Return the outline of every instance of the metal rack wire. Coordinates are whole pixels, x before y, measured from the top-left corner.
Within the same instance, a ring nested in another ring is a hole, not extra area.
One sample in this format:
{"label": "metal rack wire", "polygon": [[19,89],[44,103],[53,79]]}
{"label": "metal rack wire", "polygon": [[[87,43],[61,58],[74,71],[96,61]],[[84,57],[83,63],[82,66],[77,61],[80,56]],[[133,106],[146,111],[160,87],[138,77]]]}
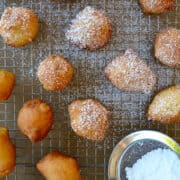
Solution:
{"label": "metal rack wire", "polygon": [[[107,172],[108,160],[112,150],[116,143],[123,137],[129,133],[141,129],[152,129],[159,130],[169,135],[180,143],[180,124],[170,125],[164,125],[147,121],[145,116],[148,104],[155,92],[169,85],[180,83],[180,70],[169,68],[162,65],[155,61],[152,51],[153,47],[154,35],[160,30],[167,27],[173,27],[180,28],[180,1],[176,0],[176,6],[172,12],[157,16],[149,16],[142,13],[136,0],[102,0],[98,1],[94,0],[55,1],[51,0],[1,0],[0,5],[1,15],[5,8],[11,6],[22,6],[31,8],[38,15],[40,22],[40,31],[38,36],[34,42],[27,46],[17,49],[9,47],[0,38],[0,68],[12,70],[16,75],[17,80],[15,89],[10,99],[4,103],[0,103],[0,125],[10,128],[10,134],[17,148],[17,164],[14,172],[5,178],[7,180],[38,180],[43,179],[35,168],[36,162],[51,150],[59,150],[78,159],[84,179],[93,180],[107,179]],[[140,57],[147,61],[147,62],[156,73],[158,77],[158,81],[154,91],[151,95],[146,95],[139,93],[129,93],[121,92],[110,84],[106,79],[103,72],[105,65],[109,62],[111,58],[124,51],[128,46],[137,51]],[[86,50],[81,50],[70,44],[66,39],[64,34],[71,20],[79,10],[83,9],[87,4],[105,10],[111,19],[113,24],[113,32],[112,37],[108,45],[96,52],[90,52]],[[106,138],[103,142],[92,142],[76,136],[70,128],[67,107],[72,100],[79,98],[86,98],[89,97],[99,99],[111,112],[111,126]],[[16,123],[17,114],[23,103],[28,100],[37,97],[42,99],[52,105],[55,115],[53,127],[47,138],[38,143],[33,144],[19,132]],[[61,92],[51,93],[44,90],[38,81],[36,75],[36,70],[40,62],[47,56],[54,53],[62,55],[72,63],[76,70],[74,80],[66,89]]]}

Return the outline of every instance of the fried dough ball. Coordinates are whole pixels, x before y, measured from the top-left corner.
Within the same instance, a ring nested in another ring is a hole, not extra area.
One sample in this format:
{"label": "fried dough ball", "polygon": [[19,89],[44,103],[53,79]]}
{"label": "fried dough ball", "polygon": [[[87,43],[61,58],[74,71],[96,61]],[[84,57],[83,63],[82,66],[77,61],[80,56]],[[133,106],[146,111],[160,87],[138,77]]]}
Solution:
{"label": "fried dough ball", "polygon": [[97,101],[92,99],[86,99],[84,100],[78,100],[74,101],[69,105],[68,109],[70,117],[71,125],[72,128],[76,134],[82,137],[92,140],[96,141],[103,140],[106,132],[109,127],[109,118],[108,120],[109,113],[106,108]]}
{"label": "fried dough ball", "polygon": [[25,45],[29,43],[36,37],[38,30],[38,21],[37,17],[30,9],[19,7],[13,7],[11,8],[7,8],[2,15],[0,22],[0,33],[3,38],[8,45],[15,47],[20,47]]}
{"label": "fried dough ball", "polygon": [[65,155],[59,152],[55,151],[48,154],[42,159],[37,163],[37,168],[46,179],[47,180],[80,180],[82,179],[80,173],[79,166],[76,160],[76,159],[73,158]]}
{"label": "fried dough ball", "polygon": [[105,70],[105,74],[108,79],[112,82],[112,84],[121,90],[125,91],[136,92],[150,93],[156,82],[156,79],[154,74],[144,61],[140,59],[134,51],[130,49],[126,50],[124,55],[120,55],[115,58],[106,66]]}
{"label": "fried dough ball", "polygon": [[174,28],[171,28],[163,30],[156,35],[155,44],[155,56],[161,63],[171,67],[180,67],[180,30]]}
{"label": "fried dough ball", "polygon": [[148,112],[148,119],[155,121],[161,121],[159,122],[169,123],[180,122],[180,86],[172,86],[170,87],[165,89],[159,92],[153,99],[149,107]]}
{"label": "fried dough ball", "polygon": [[104,13],[93,8],[88,6],[75,17],[77,18],[73,20],[69,30],[67,31],[66,36],[68,40],[69,40],[80,48],[86,48],[93,51],[98,49],[104,46],[108,41],[110,37],[111,33],[111,23],[109,19]]}
{"label": "fried dough ball", "polygon": [[53,120],[53,115],[51,107],[46,103],[39,99],[34,99],[25,103],[21,109],[18,115],[18,126],[22,133],[28,137],[32,142],[36,142],[41,140],[46,137],[52,126]]}
{"label": "fried dough ball", "polygon": [[139,0],[139,2],[144,13],[149,14],[161,14],[167,12],[167,11],[172,10],[173,6],[174,6],[175,2],[174,0]]}
{"label": "fried dough ball", "polygon": [[5,176],[9,174],[14,168],[16,163],[16,152],[15,147],[11,140],[9,136],[9,132],[8,129],[4,128],[5,127],[0,127],[0,178]]}
{"label": "fried dough ball", "polygon": [[1,70],[0,68],[0,102],[8,99],[12,92],[14,87],[15,81],[15,75],[11,72],[5,70]]}
{"label": "fried dough ball", "polygon": [[62,57],[57,55],[52,55],[44,60],[44,61],[40,63],[37,74],[40,82],[42,83],[44,88],[47,90],[53,91],[60,90],[64,89],[72,80],[73,76],[73,68],[71,64]]}

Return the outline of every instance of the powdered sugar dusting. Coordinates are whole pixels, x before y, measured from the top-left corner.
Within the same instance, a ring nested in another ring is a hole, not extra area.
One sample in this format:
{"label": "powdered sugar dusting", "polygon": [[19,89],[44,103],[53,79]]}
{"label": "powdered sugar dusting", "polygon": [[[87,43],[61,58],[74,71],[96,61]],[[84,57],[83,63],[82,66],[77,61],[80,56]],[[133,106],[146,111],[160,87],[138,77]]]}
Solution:
{"label": "powdered sugar dusting", "polygon": [[7,8],[4,12],[1,18],[0,24],[1,28],[4,28],[2,29],[8,30],[13,27],[18,26],[20,25],[22,29],[26,30],[27,21],[31,20],[30,19],[30,14],[25,11],[28,10],[20,7],[16,8],[18,7],[13,7],[11,8]]}
{"label": "powdered sugar dusting", "polygon": [[168,65],[169,66],[180,66],[180,30],[172,28],[166,30],[164,30],[157,34],[155,44],[155,55],[157,59],[164,64]]}
{"label": "powdered sugar dusting", "polygon": [[35,37],[38,31],[38,21],[36,16],[30,9],[19,7],[11,7],[13,8],[9,8],[5,9],[0,21],[0,33],[8,45],[15,47],[23,46],[32,41]]}
{"label": "powdered sugar dusting", "polygon": [[174,2],[174,0],[139,0],[141,4],[144,9],[144,11],[149,13],[153,13],[157,14],[166,12],[168,10],[172,9]]}
{"label": "powdered sugar dusting", "polygon": [[[13,33],[13,28],[19,28],[24,31],[25,31],[27,36],[31,37],[30,33],[28,36],[28,31],[26,31],[29,24],[29,22],[31,18],[30,11],[26,9],[19,7],[18,8],[14,7],[12,8],[7,8],[4,12],[1,18],[0,23],[0,32],[3,37],[7,42],[8,40],[9,39],[14,38],[16,34]],[[33,39],[29,38],[29,42],[33,41],[31,40]]]}
{"label": "powdered sugar dusting", "polygon": [[[109,125],[108,116],[108,112],[105,107],[103,107],[100,103],[96,101],[91,99],[86,99],[88,100],[78,100],[71,103],[69,107],[69,111],[71,119],[71,125],[74,131],[78,134],[89,139],[96,140],[101,140],[104,138],[106,130],[108,129]],[[75,116],[74,113],[76,111],[78,111],[78,114],[77,112]]]}
{"label": "powdered sugar dusting", "polygon": [[171,5],[173,0],[144,0],[147,1],[143,3],[147,4],[145,5],[150,7],[153,8],[158,6],[162,8],[163,8],[167,6],[167,7]]}
{"label": "powdered sugar dusting", "polygon": [[114,59],[109,63],[105,69],[105,73],[112,83],[120,89],[127,91],[141,91],[145,93],[149,93],[152,89],[156,82],[156,80],[155,76],[148,66],[146,65],[144,61],[140,59],[134,51],[130,49],[128,49],[123,56],[119,56]]}
{"label": "powdered sugar dusting", "polygon": [[65,87],[71,81],[73,74],[73,69],[71,65],[65,59],[61,57],[56,55],[53,55],[49,57],[42,62],[41,62],[39,67],[38,70],[38,74],[37,72],[40,81],[44,86],[46,89],[53,90],[57,90]]}
{"label": "powdered sugar dusting", "polygon": [[148,113],[149,119],[157,120],[155,119],[157,119],[161,121],[167,121],[165,122],[172,120],[176,117],[177,117],[177,121],[180,121],[180,86],[176,85],[178,86],[173,86],[166,89],[157,94],[154,98],[149,108]]}
{"label": "powdered sugar dusting", "polygon": [[71,41],[73,43],[77,45],[81,48],[88,48],[92,50],[95,49],[102,47],[108,40],[110,36],[111,28],[111,24],[109,19],[100,11],[98,11],[93,8],[88,6],[81,12],[80,12],[72,22],[72,24],[66,34],[67,39]]}

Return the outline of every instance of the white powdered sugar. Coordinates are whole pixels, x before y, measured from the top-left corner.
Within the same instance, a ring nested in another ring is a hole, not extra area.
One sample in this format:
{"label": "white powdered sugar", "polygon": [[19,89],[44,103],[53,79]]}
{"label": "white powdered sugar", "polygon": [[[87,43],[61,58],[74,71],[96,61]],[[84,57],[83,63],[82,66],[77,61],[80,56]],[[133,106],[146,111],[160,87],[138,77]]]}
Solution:
{"label": "white powdered sugar", "polygon": [[166,30],[163,30],[159,33],[157,34],[155,44],[155,55],[158,60],[164,64],[171,66],[180,66],[180,30],[172,28],[170,28]]}
{"label": "white powdered sugar", "polygon": [[77,45],[81,48],[87,48],[94,49],[98,48],[102,46],[108,41],[110,34],[111,29],[111,25],[110,20],[106,17],[104,13],[93,8],[88,6],[82,11],[78,14],[77,15],[75,19],[73,20],[69,30],[67,31],[66,36],[68,40]]}
{"label": "white powdered sugar", "polygon": [[114,85],[120,89],[124,90],[125,91],[141,91],[145,93],[149,93],[152,89],[156,82],[156,78],[154,74],[144,61],[140,59],[134,51],[130,49],[126,50],[126,51],[124,55],[120,55],[115,58],[109,63],[105,69],[105,73],[107,77],[112,83]]}
{"label": "white powdered sugar", "polygon": [[28,9],[20,8],[22,7],[15,8],[17,7],[13,7],[11,8],[7,8],[3,14],[1,18],[1,20],[0,25],[6,30],[8,30],[13,27],[20,26],[21,26],[22,29],[26,30],[27,23],[30,19],[32,17],[30,17],[31,15],[29,10]]}
{"label": "white powdered sugar", "polygon": [[180,160],[178,156],[172,151],[168,149],[159,149],[161,148],[149,152],[143,156],[130,168],[131,167],[126,167],[126,176],[128,180],[179,180],[180,178]]}
{"label": "white powdered sugar", "polygon": [[[69,110],[71,118],[71,125],[74,131],[81,134],[85,137],[89,139],[96,140],[102,140],[104,137],[106,131],[109,126],[109,124],[108,117],[109,113],[104,106],[103,106],[98,102],[94,100],[90,99],[86,99],[88,100],[79,100],[72,102],[70,106],[69,105]],[[74,115],[72,118],[72,113],[77,111],[80,113],[76,114],[76,118],[74,120]]]}

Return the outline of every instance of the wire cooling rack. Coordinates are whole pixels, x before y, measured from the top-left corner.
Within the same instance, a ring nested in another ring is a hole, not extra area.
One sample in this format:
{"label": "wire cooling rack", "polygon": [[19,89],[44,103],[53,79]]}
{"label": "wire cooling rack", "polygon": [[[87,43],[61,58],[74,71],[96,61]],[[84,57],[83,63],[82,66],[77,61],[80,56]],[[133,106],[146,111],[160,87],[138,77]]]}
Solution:
{"label": "wire cooling rack", "polygon": [[[153,43],[155,34],[164,28],[171,27],[180,28],[180,1],[176,0],[176,6],[173,11],[162,15],[152,16],[143,14],[136,0],[75,0],[71,1],[35,0],[0,0],[0,13],[2,13],[6,7],[13,6],[21,6],[30,8],[38,15],[40,23],[40,30],[38,36],[34,42],[23,48],[14,48],[8,47],[0,38],[0,68],[11,70],[16,74],[17,80],[15,88],[12,95],[8,101],[0,104],[0,125],[5,126],[9,128],[11,137],[16,145],[17,161],[16,167],[14,171],[4,179],[9,180],[38,180],[43,179],[35,167],[36,164],[44,155],[53,150],[58,150],[77,158],[81,168],[82,179],[95,180],[107,179],[107,169],[109,157],[113,148],[120,139],[126,135],[137,130],[144,129],[150,129],[159,130],[169,135],[180,143],[180,124],[168,125],[164,125],[147,121],[146,114],[148,105],[153,95],[161,89],[167,86],[180,83],[180,70],[166,67],[155,61],[153,54]],[[112,86],[106,79],[103,72],[105,66],[111,59],[129,47],[133,49],[144,59],[157,75],[158,81],[154,90],[149,96],[141,93],[125,93]],[[89,5],[100,9],[104,9],[113,22],[113,33],[110,42],[103,48],[95,52],[79,49],[75,46],[70,44],[65,37],[65,32],[72,18],[87,5]],[[111,112],[110,129],[104,141],[100,142],[92,142],[76,136],[73,132],[70,127],[67,107],[70,102],[78,98],[89,98],[87,97],[99,99]],[[21,134],[17,127],[16,122],[18,112],[24,102],[33,98],[41,98],[52,106],[55,115],[53,128],[48,135],[43,141],[33,144],[25,137]],[[75,68],[75,76],[73,82],[64,90],[60,92],[52,93],[45,91],[37,79],[36,72],[39,63],[47,56],[54,53],[62,55],[70,61]]]}

